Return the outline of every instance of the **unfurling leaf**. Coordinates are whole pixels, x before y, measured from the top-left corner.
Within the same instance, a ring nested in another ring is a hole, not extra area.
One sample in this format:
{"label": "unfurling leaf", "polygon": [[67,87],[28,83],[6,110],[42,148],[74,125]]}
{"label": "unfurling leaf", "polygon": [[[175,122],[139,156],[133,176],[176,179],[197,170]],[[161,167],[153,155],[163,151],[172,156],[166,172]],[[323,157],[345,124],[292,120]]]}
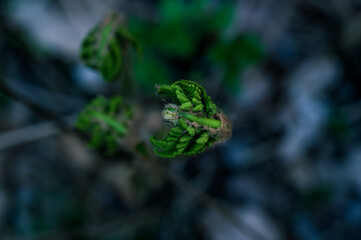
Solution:
{"label": "unfurling leaf", "polygon": [[139,54],[139,46],[133,37],[129,34],[121,17],[116,14],[111,14],[105,18],[102,22],[91,30],[84,39],[82,43],[80,52],[81,58],[88,66],[100,72],[105,80],[111,81],[115,79],[120,73],[128,56],[127,52],[129,47],[134,47]]}
{"label": "unfurling leaf", "polygon": [[79,114],[76,126],[78,129],[86,133],[90,136],[90,145],[95,148],[104,148],[107,155],[112,155],[118,150],[119,142],[128,132],[128,124],[132,117],[131,112],[131,107],[123,102],[123,99],[119,96],[108,99],[102,96],[95,99],[85,107],[83,111]]}
{"label": "unfurling leaf", "polygon": [[165,95],[170,98],[175,103],[165,105],[163,112],[163,119],[168,122],[173,123],[174,127],[169,130],[167,138],[163,140],[157,140],[154,136],[149,139],[153,145],[155,153],[159,156],[169,158],[184,155],[192,155],[200,153],[212,145],[226,140],[232,136],[232,122],[227,118],[223,112],[219,111],[217,107],[211,100],[202,86],[192,81],[182,80],[176,82],[169,86],[167,85],[157,86],[157,93],[161,95]]}

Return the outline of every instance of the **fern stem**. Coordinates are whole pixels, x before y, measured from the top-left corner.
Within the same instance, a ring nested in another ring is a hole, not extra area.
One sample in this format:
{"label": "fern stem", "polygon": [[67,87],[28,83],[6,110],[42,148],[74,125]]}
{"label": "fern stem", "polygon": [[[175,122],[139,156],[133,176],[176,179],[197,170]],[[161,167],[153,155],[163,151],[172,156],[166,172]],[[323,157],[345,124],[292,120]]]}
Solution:
{"label": "fern stem", "polygon": [[181,115],[188,120],[194,122],[213,128],[217,129],[218,128],[221,126],[221,121],[219,120],[209,118],[199,117],[189,113],[179,112],[180,116]]}
{"label": "fern stem", "polygon": [[120,134],[124,136],[126,134],[127,130],[126,126],[124,124],[120,123],[106,115],[98,112],[93,112],[92,114],[94,117],[99,119],[103,121],[108,125],[114,129]]}

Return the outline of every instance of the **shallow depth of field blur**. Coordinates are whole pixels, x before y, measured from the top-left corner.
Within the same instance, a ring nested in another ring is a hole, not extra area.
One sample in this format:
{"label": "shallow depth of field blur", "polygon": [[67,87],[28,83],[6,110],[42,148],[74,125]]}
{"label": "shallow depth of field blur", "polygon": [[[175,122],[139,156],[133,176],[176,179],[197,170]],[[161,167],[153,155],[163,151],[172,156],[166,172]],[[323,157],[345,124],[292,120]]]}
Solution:
{"label": "shallow depth of field blur", "polygon": [[220,214],[154,167],[136,162],[126,148],[111,157],[89,146],[87,138],[73,127],[77,115],[88,102],[98,95],[111,96],[129,92],[118,83],[106,83],[96,71],[85,66],[79,59],[80,44],[85,35],[109,13],[116,12],[124,18],[127,27],[142,47],[142,56],[134,58],[130,70],[134,88],[126,98],[136,105],[141,120],[138,129],[147,146],[149,137],[163,131],[169,125],[161,120],[162,99],[154,95],[156,84],[170,84],[179,79],[196,80],[234,123],[232,139],[195,156],[163,160],[164,166],[186,183],[211,197],[247,225],[268,240],[343,240],[360,239],[361,221],[361,0],[103,0],[0,0],[0,239],[52,239],[141,240],[145,239],[174,240],[178,239],[217,240],[253,239]]}

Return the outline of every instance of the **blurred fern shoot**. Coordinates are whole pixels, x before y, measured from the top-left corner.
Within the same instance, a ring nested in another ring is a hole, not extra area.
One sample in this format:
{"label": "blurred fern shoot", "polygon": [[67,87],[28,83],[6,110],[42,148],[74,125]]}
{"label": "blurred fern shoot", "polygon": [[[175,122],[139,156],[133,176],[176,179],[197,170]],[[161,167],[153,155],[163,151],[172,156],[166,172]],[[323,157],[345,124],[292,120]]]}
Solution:
{"label": "blurred fern shoot", "polygon": [[121,145],[121,141],[128,133],[128,127],[133,115],[131,106],[125,103],[122,98],[119,96],[108,99],[100,95],[87,105],[79,115],[76,125],[78,129],[89,135],[90,139],[89,143],[91,147],[105,150],[106,155],[110,156],[116,153]]}
{"label": "blurred fern shoot", "polygon": [[119,15],[112,13],[107,16],[103,21],[92,29],[86,36],[81,44],[80,53],[81,58],[87,66],[100,72],[105,80],[110,81],[115,80],[123,71],[122,70],[127,62],[130,62],[130,58],[129,49],[135,49],[139,54],[140,50],[136,41],[127,30],[123,19]]}

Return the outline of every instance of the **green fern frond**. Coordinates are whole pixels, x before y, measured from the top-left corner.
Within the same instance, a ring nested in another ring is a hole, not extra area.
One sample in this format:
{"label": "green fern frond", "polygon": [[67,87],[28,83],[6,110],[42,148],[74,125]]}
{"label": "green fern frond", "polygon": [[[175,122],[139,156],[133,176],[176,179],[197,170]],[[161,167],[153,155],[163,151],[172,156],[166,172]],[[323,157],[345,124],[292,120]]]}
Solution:
{"label": "green fern frond", "polygon": [[140,49],[137,42],[125,28],[121,17],[116,14],[111,14],[105,18],[102,22],[91,30],[84,39],[81,46],[80,53],[81,59],[90,67],[100,72],[105,80],[110,81],[114,80],[120,73],[124,64],[126,55],[125,52],[128,46],[132,46],[140,54]]}
{"label": "green fern frond", "polygon": [[119,96],[108,99],[102,96],[99,96],[86,106],[79,115],[77,120],[76,127],[90,136],[90,140],[89,143],[91,147],[99,149],[100,148],[104,148],[107,155],[113,155],[117,150],[121,140],[127,134],[128,130],[127,126],[132,116],[130,112],[131,107],[123,102],[123,99]]}
{"label": "green fern frond", "polygon": [[175,104],[167,104],[162,112],[164,120],[175,125],[169,132],[165,140],[157,140],[154,136],[149,139],[153,145],[155,153],[161,157],[170,158],[185,155],[193,155],[203,152],[206,148],[230,138],[232,134],[232,123],[222,112],[218,110],[216,105],[212,102],[203,87],[195,82],[186,80],[180,80],[169,86],[165,85],[157,86],[157,95],[164,95],[172,100]]}

